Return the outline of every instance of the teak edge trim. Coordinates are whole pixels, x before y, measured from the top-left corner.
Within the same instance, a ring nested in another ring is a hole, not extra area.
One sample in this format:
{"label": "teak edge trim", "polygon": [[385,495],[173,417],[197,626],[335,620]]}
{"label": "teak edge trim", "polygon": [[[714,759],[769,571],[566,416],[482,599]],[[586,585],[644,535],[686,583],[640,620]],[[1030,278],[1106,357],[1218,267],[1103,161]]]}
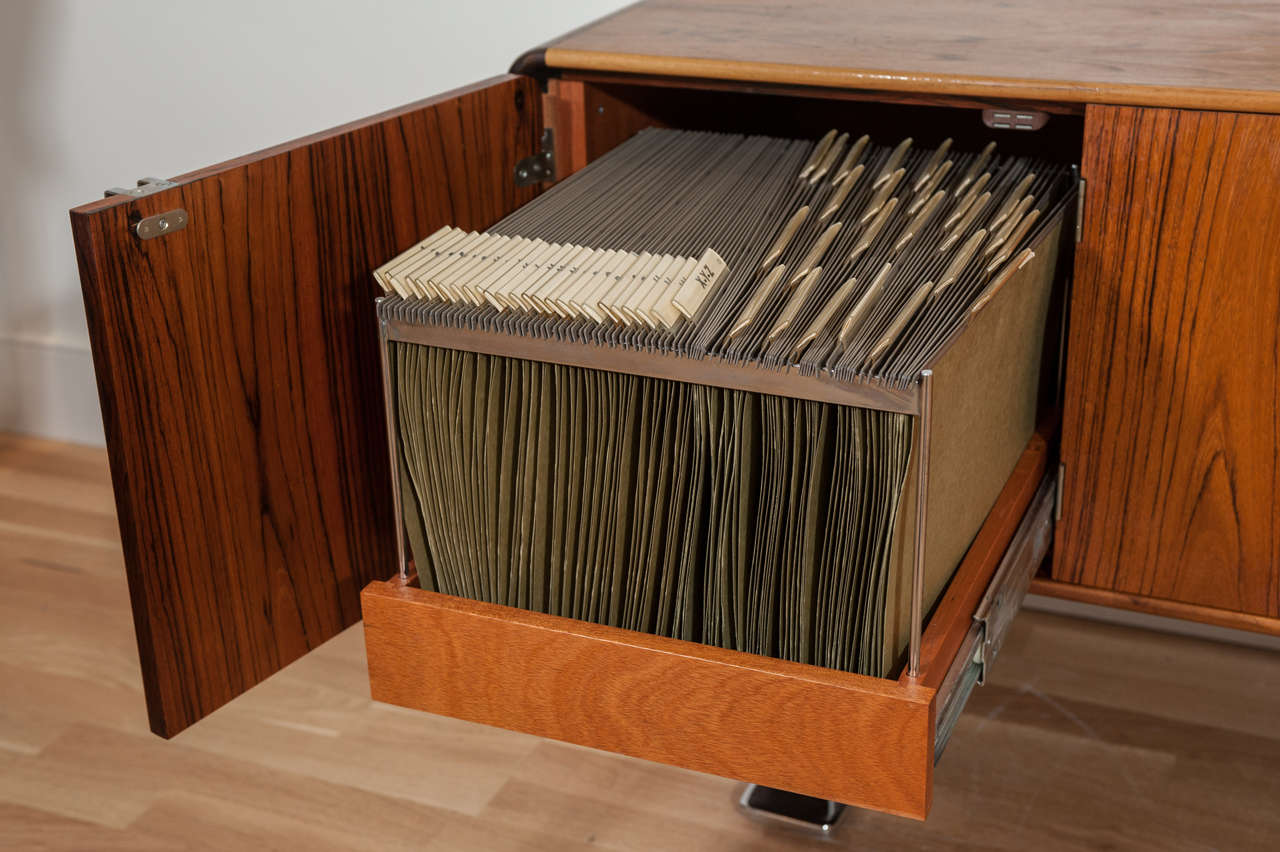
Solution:
{"label": "teak edge trim", "polygon": [[[547,47],[540,57],[547,68],[711,79],[862,90],[925,93],[999,99],[1011,99],[1269,113],[1280,113],[1280,93],[1250,90],[1102,83],[933,74],[917,72],[729,60],[616,53]],[[538,52],[532,52],[517,61],[522,70],[536,63]]]}
{"label": "teak edge trim", "polygon": [[1133,611],[1154,615],[1268,635],[1280,636],[1280,619],[1262,615],[1234,611],[1119,591],[1056,581],[1046,577],[1035,577],[1028,592],[1035,594],[1083,603]]}

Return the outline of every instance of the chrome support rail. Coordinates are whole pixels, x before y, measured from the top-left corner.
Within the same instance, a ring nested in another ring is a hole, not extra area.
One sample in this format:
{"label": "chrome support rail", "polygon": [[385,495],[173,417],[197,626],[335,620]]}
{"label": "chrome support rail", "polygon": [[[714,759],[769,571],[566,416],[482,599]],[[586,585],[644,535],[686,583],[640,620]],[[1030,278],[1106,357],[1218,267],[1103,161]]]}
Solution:
{"label": "chrome support rail", "polygon": [[[396,530],[397,565],[401,581],[406,582],[408,576],[404,518],[401,488],[401,475],[396,424],[396,412],[394,399],[390,363],[390,343],[386,320],[379,318],[379,348],[383,387],[384,405],[392,486],[393,513]],[[379,297],[376,301],[380,303],[384,297]]]}
{"label": "chrome support rail", "polygon": [[928,497],[930,444],[932,423],[933,370],[926,369],[921,372],[918,388],[919,397],[916,442],[917,472],[918,476],[913,568],[912,579],[908,675],[913,678],[919,676],[924,613],[923,608],[925,569],[927,507]]}

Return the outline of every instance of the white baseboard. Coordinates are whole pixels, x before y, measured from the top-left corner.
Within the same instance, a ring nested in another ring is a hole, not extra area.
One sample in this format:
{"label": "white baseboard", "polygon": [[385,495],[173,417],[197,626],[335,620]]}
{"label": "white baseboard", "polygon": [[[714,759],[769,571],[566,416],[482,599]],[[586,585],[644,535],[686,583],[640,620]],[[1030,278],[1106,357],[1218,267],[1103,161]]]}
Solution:
{"label": "white baseboard", "polygon": [[0,430],[41,436],[56,440],[100,446],[105,443],[91,354],[87,346],[51,340],[0,335]]}

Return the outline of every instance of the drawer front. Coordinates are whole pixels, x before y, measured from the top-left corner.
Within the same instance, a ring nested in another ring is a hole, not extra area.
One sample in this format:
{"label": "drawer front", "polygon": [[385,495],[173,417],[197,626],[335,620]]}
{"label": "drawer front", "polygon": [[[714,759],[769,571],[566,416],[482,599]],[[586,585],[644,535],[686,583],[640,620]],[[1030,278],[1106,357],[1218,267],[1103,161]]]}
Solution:
{"label": "drawer front", "polygon": [[1049,537],[1042,534],[1028,546],[1029,531],[1048,524],[1049,502],[1033,499],[1043,479],[1048,448],[1042,434],[1035,435],[926,628],[921,676],[894,680],[847,673],[429,592],[398,581],[371,583],[362,594],[372,696],[377,700],[921,819],[930,806],[938,706],[960,700],[946,674],[974,648],[966,640],[982,599],[996,576],[1028,578],[1043,560]]}
{"label": "drawer front", "polygon": [[376,700],[837,800],[855,800],[894,813],[921,817],[928,807],[934,690],[603,626],[462,599],[390,583],[374,583],[364,591],[363,605],[372,694]]}

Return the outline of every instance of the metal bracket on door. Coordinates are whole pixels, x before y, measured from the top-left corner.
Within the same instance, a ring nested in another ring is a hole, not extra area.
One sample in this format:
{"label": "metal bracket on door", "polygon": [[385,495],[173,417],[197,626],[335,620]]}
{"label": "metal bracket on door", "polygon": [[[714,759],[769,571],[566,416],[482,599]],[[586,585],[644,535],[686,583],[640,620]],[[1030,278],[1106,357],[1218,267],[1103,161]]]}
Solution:
{"label": "metal bracket on door", "polygon": [[[184,229],[188,225],[190,217],[185,209],[178,208],[141,218],[136,212],[130,219],[129,227],[133,234],[141,240],[148,240]],[[142,198],[177,186],[177,182],[151,177],[139,178],[135,188],[114,187],[104,191],[104,197],[125,196],[132,198]]]}
{"label": "metal bracket on door", "polygon": [[137,237],[143,240],[151,239],[184,229],[189,221],[189,215],[184,209],[178,208],[166,212],[134,220],[131,224],[132,230]]}
{"label": "metal bracket on door", "polygon": [[1077,182],[1076,214],[1075,227],[1075,241],[1077,244],[1083,241],[1084,227],[1085,195],[1087,184],[1086,180],[1080,175],[1079,166],[1073,166],[1073,172],[1076,176]]}
{"label": "metal bracket on door", "polygon": [[110,197],[120,195],[124,195],[137,198],[142,197],[177,186],[176,182],[152,177],[146,177],[138,179],[136,188],[124,188],[118,187],[110,188],[104,191],[104,197]]}
{"label": "metal bracket on door", "polygon": [[552,128],[545,128],[542,134],[539,153],[519,160],[514,168],[514,176],[515,184],[520,187],[532,185],[546,181],[555,181],[555,175],[554,138]]}

